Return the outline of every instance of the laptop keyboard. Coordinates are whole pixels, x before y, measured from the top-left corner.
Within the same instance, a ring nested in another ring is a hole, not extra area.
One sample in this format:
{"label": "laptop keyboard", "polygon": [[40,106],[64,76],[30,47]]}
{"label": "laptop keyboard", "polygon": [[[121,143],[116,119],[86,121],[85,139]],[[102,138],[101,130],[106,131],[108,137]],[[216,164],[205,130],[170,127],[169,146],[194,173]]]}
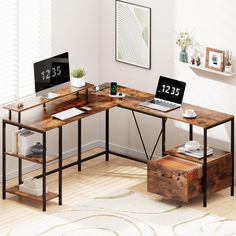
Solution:
{"label": "laptop keyboard", "polygon": [[162,106],[170,108],[174,108],[178,106],[172,103],[170,103],[166,101],[155,100],[155,99],[149,102],[155,104]]}

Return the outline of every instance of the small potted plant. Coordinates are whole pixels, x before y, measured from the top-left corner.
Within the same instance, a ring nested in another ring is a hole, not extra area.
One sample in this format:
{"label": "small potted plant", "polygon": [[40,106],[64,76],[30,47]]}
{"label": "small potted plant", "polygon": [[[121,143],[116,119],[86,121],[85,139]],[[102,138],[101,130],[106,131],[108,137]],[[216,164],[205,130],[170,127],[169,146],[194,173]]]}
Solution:
{"label": "small potted plant", "polygon": [[188,63],[188,57],[187,48],[192,45],[193,41],[192,37],[191,36],[188,32],[180,32],[177,36],[176,44],[181,47],[181,51],[179,55],[179,60],[182,62]]}
{"label": "small potted plant", "polygon": [[85,81],[83,77],[84,77],[86,73],[84,69],[85,68],[81,68],[73,70],[71,74],[72,76],[71,82],[71,86],[76,87],[81,87],[85,86]]}

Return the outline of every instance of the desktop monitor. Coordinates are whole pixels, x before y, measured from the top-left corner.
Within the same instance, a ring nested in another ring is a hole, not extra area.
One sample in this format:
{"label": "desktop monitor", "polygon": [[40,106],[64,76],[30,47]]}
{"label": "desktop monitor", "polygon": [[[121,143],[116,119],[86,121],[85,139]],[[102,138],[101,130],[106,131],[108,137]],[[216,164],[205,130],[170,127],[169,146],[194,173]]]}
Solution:
{"label": "desktop monitor", "polygon": [[35,88],[35,91],[37,94],[44,95],[49,92],[55,91],[55,86],[57,89],[61,86],[70,81],[69,64],[69,57],[68,52],[61,54],[41,61],[34,63]]}

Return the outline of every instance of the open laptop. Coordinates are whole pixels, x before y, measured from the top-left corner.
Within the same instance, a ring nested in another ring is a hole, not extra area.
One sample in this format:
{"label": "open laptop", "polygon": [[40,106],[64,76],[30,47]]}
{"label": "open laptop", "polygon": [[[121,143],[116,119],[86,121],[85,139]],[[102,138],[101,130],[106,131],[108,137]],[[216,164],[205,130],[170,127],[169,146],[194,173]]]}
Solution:
{"label": "open laptop", "polygon": [[152,100],[140,103],[140,105],[153,109],[159,110],[165,112],[175,109],[181,106],[185,89],[186,83],[178,80],[172,79],[166,77],[160,76],[159,81],[157,86],[155,98]]}

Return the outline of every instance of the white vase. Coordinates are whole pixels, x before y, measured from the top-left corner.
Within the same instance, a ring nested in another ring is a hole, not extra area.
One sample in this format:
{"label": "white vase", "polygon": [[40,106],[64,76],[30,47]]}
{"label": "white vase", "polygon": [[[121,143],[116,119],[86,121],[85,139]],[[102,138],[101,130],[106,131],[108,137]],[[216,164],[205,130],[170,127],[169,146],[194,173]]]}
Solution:
{"label": "white vase", "polygon": [[72,77],[71,82],[71,86],[79,88],[80,87],[81,87],[85,86],[85,82],[84,78],[78,78]]}
{"label": "white vase", "polygon": [[227,73],[231,74],[233,72],[232,69],[232,65],[229,66],[225,65],[225,70],[223,70]]}

